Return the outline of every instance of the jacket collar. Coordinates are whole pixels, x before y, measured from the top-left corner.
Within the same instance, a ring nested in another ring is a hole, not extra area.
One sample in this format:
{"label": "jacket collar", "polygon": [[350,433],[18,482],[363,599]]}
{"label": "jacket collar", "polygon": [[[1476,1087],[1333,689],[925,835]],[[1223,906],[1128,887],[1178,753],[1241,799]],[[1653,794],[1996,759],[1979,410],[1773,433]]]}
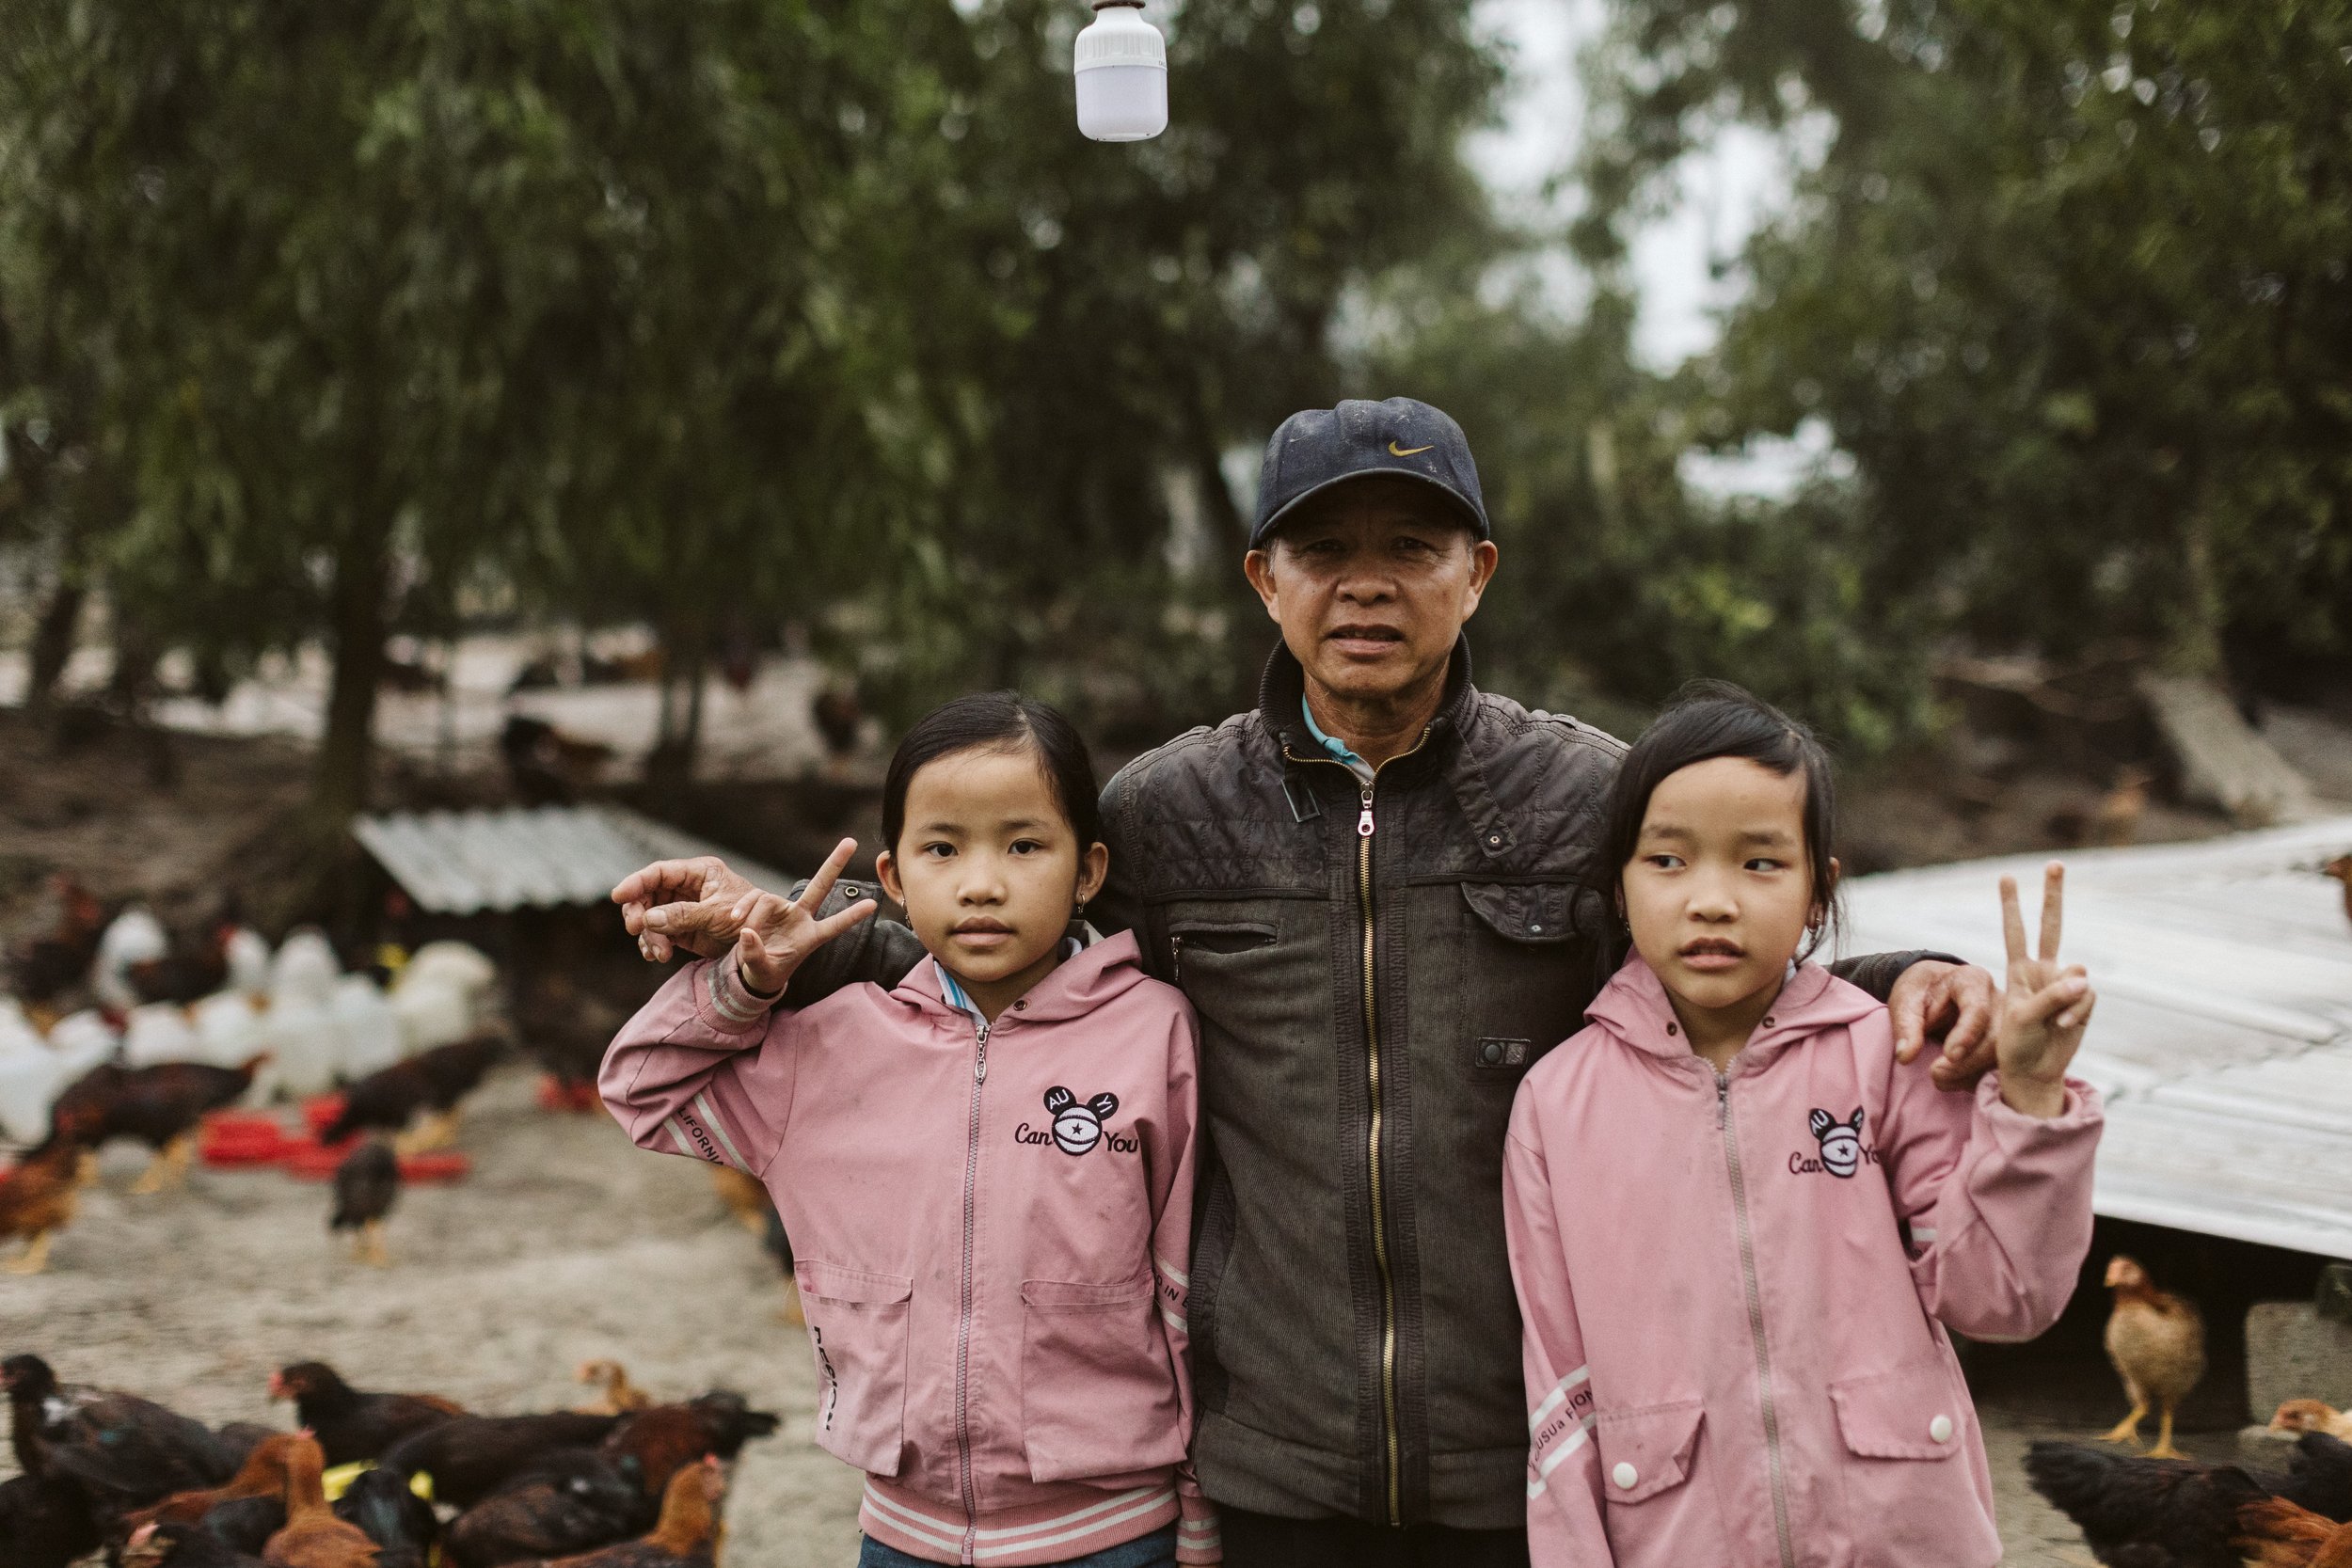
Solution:
{"label": "jacket collar", "polygon": [[[1059,1022],[1081,1016],[1145,980],[1138,945],[1133,931],[1123,931],[1091,942],[1081,934],[1082,950],[1067,958],[1021,999],[1019,1017],[1025,1022]],[[936,958],[927,958],[909,973],[893,992],[928,1011],[959,1016],[962,1011],[948,1000]]]}
{"label": "jacket collar", "polygon": [[[1823,1030],[1853,1023],[1883,1005],[1810,960],[1799,965],[1734,1063],[1760,1061]],[[1678,1028],[1670,1035],[1668,1026],[1677,1022],[1665,987],[1637,953],[1629,957],[1586,1010],[1585,1017],[1633,1048],[1660,1057],[1697,1060]]]}
{"label": "jacket collar", "polygon": [[[1278,641],[1262,675],[1258,705],[1260,715],[1287,754],[1317,760],[1326,753],[1306,731],[1304,717],[1304,673],[1302,664],[1285,644]],[[1466,633],[1460,635],[1450,657],[1445,684],[1436,718],[1421,752],[1429,753],[1463,730],[1475,708],[1477,693],[1471,682],[1471,656]]]}

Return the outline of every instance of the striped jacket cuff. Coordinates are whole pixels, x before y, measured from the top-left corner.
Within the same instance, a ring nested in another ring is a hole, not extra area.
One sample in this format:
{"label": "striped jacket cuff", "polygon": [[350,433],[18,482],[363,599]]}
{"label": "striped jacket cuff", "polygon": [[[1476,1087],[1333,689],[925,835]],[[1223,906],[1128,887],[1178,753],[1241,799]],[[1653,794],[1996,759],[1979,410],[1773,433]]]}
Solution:
{"label": "striped jacket cuff", "polygon": [[1223,1561],[1218,1518],[1215,1504],[1199,1493],[1180,1487],[1178,1497],[1180,1508],[1177,1560],[1183,1564],[1213,1564]]}
{"label": "striped jacket cuff", "polygon": [[781,996],[765,996],[754,990],[744,979],[733,952],[705,967],[701,999],[707,1006],[714,1027],[723,1033],[740,1033],[760,1027]]}

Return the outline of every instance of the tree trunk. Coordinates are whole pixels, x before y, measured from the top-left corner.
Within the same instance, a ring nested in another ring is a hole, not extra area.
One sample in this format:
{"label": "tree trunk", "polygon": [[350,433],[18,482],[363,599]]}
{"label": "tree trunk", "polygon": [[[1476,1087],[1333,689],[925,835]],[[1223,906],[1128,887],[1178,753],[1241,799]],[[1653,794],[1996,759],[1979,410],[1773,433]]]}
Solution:
{"label": "tree trunk", "polygon": [[87,592],[83,584],[70,577],[61,576],[41,610],[31,641],[25,707],[36,714],[44,711],[54,699],[59,682],[74,650],[76,632]]}
{"label": "tree trunk", "polygon": [[337,557],[330,596],[332,666],[325,732],[320,744],[311,797],[312,828],[323,840],[344,832],[351,816],[365,808],[373,764],[373,716],[382,672],[389,617],[390,508],[374,497],[362,497],[350,532]]}
{"label": "tree trunk", "polygon": [[2173,676],[2216,679],[2223,673],[2221,641],[2224,615],[2219,575],[2213,549],[2211,512],[2204,503],[2201,484],[2195,493],[2184,540],[2184,577],[2163,660],[2164,673]]}

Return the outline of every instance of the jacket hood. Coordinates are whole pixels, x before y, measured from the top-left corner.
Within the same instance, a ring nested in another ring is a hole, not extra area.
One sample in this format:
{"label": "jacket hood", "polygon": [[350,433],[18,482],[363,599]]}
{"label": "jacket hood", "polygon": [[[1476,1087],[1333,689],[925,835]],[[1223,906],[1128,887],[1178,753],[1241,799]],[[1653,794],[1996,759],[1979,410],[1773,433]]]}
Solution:
{"label": "jacket hood", "polygon": [[[1770,1053],[1825,1029],[1851,1024],[1884,1006],[1812,961],[1799,965],[1741,1052],[1742,1059]],[[1667,990],[1649,965],[1637,954],[1631,955],[1588,1007],[1584,1016],[1631,1047],[1661,1057],[1693,1058],[1688,1039],[1668,1030],[1677,1021]]]}
{"label": "jacket hood", "polygon": [[[1086,1014],[1150,979],[1141,963],[1139,948],[1133,931],[1124,931],[1091,942],[1060,964],[1019,1001],[1021,1018],[1029,1022],[1060,1022]],[[894,990],[894,994],[915,1002],[925,1009],[961,1016],[945,996],[936,958],[917,964]]]}

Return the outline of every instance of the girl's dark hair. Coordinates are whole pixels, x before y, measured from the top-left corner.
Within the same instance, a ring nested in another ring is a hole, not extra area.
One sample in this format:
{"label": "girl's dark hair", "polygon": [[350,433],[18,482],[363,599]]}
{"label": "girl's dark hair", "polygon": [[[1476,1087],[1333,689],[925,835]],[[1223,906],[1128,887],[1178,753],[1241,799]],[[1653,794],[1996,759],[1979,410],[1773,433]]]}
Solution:
{"label": "girl's dark hair", "polygon": [[1634,856],[1650,799],[1661,782],[1684,768],[1720,757],[1745,757],[1784,777],[1802,772],[1805,786],[1803,824],[1814,905],[1823,915],[1800,957],[1809,956],[1835,927],[1839,911],[1834,870],[1835,780],[1829,754],[1807,727],[1736,685],[1719,680],[1699,680],[1686,685],[1624,756],[1609,795],[1606,817],[1606,863],[1613,879]]}
{"label": "girl's dark hair", "polygon": [[1102,839],[1098,787],[1087,746],[1071,721],[1057,709],[1009,690],[957,698],[927,714],[909,730],[894,752],[885,776],[882,802],[882,843],[895,853],[904,826],[906,801],[912,778],[924,765],[957,752],[977,750],[1035,752],[1082,851]]}

